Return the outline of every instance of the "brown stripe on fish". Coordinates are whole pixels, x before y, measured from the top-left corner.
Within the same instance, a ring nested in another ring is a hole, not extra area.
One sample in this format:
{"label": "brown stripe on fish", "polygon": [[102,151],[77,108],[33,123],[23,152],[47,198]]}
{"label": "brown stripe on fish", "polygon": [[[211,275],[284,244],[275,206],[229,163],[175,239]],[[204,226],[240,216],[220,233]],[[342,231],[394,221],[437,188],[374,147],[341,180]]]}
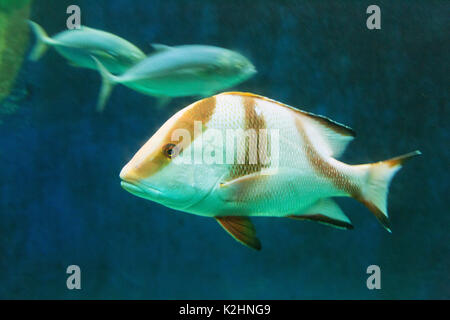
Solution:
{"label": "brown stripe on fish", "polygon": [[[270,163],[262,163],[262,159],[266,160],[269,156],[268,153],[270,149],[270,141],[268,137],[265,137],[266,144],[261,145],[261,141],[260,130],[267,128],[266,122],[262,113],[257,112],[257,100],[250,96],[242,96],[242,103],[244,110],[244,131],[247,132],[244,145],[245,153],[244,163],[239,163],[238,157],[235,158],[235,162],[231,165],[229,174],[226,180],[229,181],[245,176],[256,173],[261,172],[262,168],[270,167]],[[247,184],[246,187],[240,188],[239,187],[237,201],[245,201],[252,193],[251,187],[249,188]],[[254,134],[252,135],[249,130],[253,130]],[[249,141],[250,139],[254,139],[254,141]],[[261,176],[262,179],[265,176]]]}
{"label": "brown stripe on fish", "polygon": [[304,143],[304,151],[309,163],[316,172],[318,174],[330,180],[336,188],[345,192],[353,196],[357,196],[360,192],[358,186],[350,181],[348,177],[323,159],[323,157],[319,154],[306,133],[305,128],[300,118],[295,119],[295,124],[300,135]]}
{"label": "brown stripe on fish", "polygon": [[[248,162],[250,173],[259,172],[263,166],[261,163],[259,156],[260,149],[261,147],[259,139],[260,130],[267,128],[265,120],[263,115],[261,112],[257,112],[257,102],[254,98],[250,97],[242,97],[242,102],[244,107],[245,115],[245,130],[253,130],[256,134],[256,141],[252,141],[257,145],[253,147],[247,139],[246,146],[246,160]],[[263,151],[267,152],[267,148]]]}
{"label": "brown stripe on fish", "polygon": [[[176,144],[180,152],[188,147],[195,139],[194,130],[195,127],[194,122],[198,121],[202,123],[202,132],[213,115],[216,105],[216,97],[210,97],[201,100],[193,104],[192,107],[186,109],[184,112],[169,129],[161,133],[165,136],[158,143],[161,147],[154,150],[154,151],[147,155],[145,159],[139,163],[134,169],[134,175],[143,178],[147,177],[162,169],[171,162],[171,159],[166,156],[163,151],[168,144]],[[183,129],[190,133],[190,140],[184,141],[176,141],[172,140],[173,134],[176,129]]]}
{"label": "brown stripe on fish", "polygon": [[[229,179],[234,179],[242,176],[261,171],[262,165],[258,158],[258,135],[260,129],[266,129],[266,124],[263,115],[258,114],[255,109],[256,105],[256,100],[251,97],[242,96],[242,102],[244,109],[244,128],[245,132],[250,132],[246,130],[254,130],[256,137],[254,136],[248,135],[245,141],[245,156],[244,163],[240,163],[236,157],[235,163],[231,167]],[[256,141],[248,141],[253,138],[256,138]],[[256,152],[256,154],[252,153]]]}

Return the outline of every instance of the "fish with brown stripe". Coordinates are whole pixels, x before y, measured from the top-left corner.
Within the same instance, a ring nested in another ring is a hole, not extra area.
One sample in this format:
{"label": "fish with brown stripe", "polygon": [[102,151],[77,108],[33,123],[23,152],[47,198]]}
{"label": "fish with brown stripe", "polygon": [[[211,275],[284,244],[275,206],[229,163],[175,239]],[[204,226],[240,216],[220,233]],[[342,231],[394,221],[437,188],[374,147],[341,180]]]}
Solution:
{"label": "fish with brown stripe", "polygon": [[202,216],[215,218],[224,229],[238,241],[254,249],[260,249],[261,245],[249,216],[284,217],[315,221],[343,229],[353,228],[349,219],[331,197],[353,197],[368,207],[386,229],[390,231],[387,209],[387,197],[389,185],[393,177],[407,159],[420,154],[416,151],[391,159],[370,164],[350,165],[337,160],[355,135],[352,129],[327,118],[303,111],[264,97],[249,93],[227,92],[194,103],[179,111],[164,124],[136,154],[120,173],[122,187],[133,194],[177,210]]}

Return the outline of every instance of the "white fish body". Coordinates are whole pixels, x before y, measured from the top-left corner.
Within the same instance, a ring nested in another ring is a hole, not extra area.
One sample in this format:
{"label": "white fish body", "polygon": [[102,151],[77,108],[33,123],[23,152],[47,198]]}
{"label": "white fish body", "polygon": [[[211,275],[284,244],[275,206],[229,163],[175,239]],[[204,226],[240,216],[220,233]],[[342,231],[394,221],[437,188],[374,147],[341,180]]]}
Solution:
{"label": "white fish body", "polygon": [[103,31],[83,26],[79,29],[69,30],[64,31],[50,38],[42,28],[34,22],[29,21],[30,26],[36,35],[37,42],[30,56],[30,59],[36,61],[43,55],[49,46],[53,47],[57,52],[70,61],[72,65],[96,70],[97,66],[92,56],[97,58],[105,67],[110,72],[114,74],[121,74],[145,58],[145,54],[138,48],[128,41],[113,34]]}
{"label": "white fish body", "polygon": [[[263,97],[246,93],[231,92],[217,95],[197,102],[180,111],[165,123],[121,171],[122,186],[133,194],[185,212],[215,218],[237,240],[255,249],[261,248],[248,216],[288,217],[316,221],[347,229],[352,228],[351,221],[330,197],[352,197],[365,204],[376,216],[386,229],[390,230],[386,205],[386,198],[390,181],[405,159],[421,153],[417,151],[397,158],[372,164],[349,165],[337,160],[355,135],[351,129],[323,117],[304,112]],[[212,154],[210,150],[221,150],[220,139],[213,139],[219,131],[224,138],[230,129],[235,130],[260,130],[269,142],[263,150],[271,150],[263,153],[270,161],[250,163],[250,144],[243,139],[236,142],[246,153],[246,163],[239,163],[237,153],[229,164],[206,163],[204,154]],[[174,134],[179,128],[195,136],[193,120],[203,122],[200,136],[190,141],[176,141]],[[176,162],[177,157],[168,156],[168,148],[179,151],[178,157],[203,153],[202,162],[189,164]],[[278,156],[276,160],[270,157],[273,153],[270,145],[276,142],[270,130],[278,132]]]}
{"label": "white fish body", "polygon": [[252,63],[239,53],[226,49],[212,46],[200,45],[187,45],[172,47],[161,45],[153,45],[157,51],[131,68],[120,77],[111,75],[101,66],[101,60],[98,67],[102,76],[103,84],[97,109],[102,110],[111,92],[113,85],[121,84],[146,95],[164,98],[169,98],[187,96],[207,96],[233,86],[246,80],[255,74],[256,70]]}

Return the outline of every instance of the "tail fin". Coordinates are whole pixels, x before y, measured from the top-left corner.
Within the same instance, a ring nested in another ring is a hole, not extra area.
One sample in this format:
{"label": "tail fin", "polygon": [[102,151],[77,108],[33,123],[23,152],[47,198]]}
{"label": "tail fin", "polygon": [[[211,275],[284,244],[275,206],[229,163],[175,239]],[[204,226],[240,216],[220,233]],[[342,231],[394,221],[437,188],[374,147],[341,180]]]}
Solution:
{"label": "tail fin", "polygon": [[34,33],[36,37],[36,43],[29,57],[30,60],[35,61],[39,60],[45,52],[46,52],[48,48],[48,44],[52,41],[42,27],[36,23],[30,20],[27,21]]}
{"label": "tail fin", "polygon": [[98,59],[91,55],[91,57],[97,65],[98,70],[102,78],[102,85],[99,96],[97,106],[97,111],[101,113],[104,109],[108,99],[111,94],[113,88],[118,81],[118,77],[110,73],[103,65]]}
{"label": "tail fin", "polygon": [[387,160],[368,165],[368,177],[366,183],[362,186],[360,195],[355,198],[367,206],[377,218],[387,231],[391,232],[390,227],[387,210],[387,196],[390,183],[396,172],[398,172],[405,161],[413,157],[421,154],[419,150]]}

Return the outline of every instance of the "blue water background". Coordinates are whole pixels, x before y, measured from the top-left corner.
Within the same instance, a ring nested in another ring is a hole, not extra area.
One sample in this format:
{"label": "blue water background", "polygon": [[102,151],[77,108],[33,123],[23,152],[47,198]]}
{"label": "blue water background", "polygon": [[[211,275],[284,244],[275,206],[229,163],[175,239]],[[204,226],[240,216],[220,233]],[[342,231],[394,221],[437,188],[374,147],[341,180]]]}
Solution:
{"label": "blue water background", "polygon": [[[155,108],[155,100],[120,86],[116,87],[104,114],[94,112],[101,79],[95,71],[73,68],[52,49],[40,62],[25,62],[16,85],[28,88],[29,94],[19,102],[20,107],[16,113],[5,118],[0,128],[0,298],[80,298],[217,299],[411,299],[450,298],[449,179],[449,9],[449,1],[377,1],[382,13],[382,30],[371,31],[366,28],[366,9],[374,1],[212,1],[134,0],[58,1],[43,0],[34,2],[32,16],[50,35],[65,29],[66,9],[70,3],[81,6],[83,24],[118,34],[150,52],[150,43],[216,45],[239,51],[251,59],[259,71],[255,77],[233,89],[261,94],[351,126],[358,133],[342,159],[349,163],[366,163],[385,159],[418,149],[424,154],[409,162],[393,180],[388,203],[393,233],[387,233],[364,206],[351,199],[338,199],[339,204],[355,225],[354,231],[343,231],[313,223],[271,218],[253,218],[263,249],[258,253],[235,242],[213,220],[181,213],[131,195],[120,187],[118,175],[123,166],[146,140],[176,111],[194,101],[191,97],[175,99],[165,110]],[[67,290],[65,269],[72,264],[80,265],[82,272],[82,290]],[[382,289],[370,291],[366,286],[366,267],[379,264],[382,274]]]}

